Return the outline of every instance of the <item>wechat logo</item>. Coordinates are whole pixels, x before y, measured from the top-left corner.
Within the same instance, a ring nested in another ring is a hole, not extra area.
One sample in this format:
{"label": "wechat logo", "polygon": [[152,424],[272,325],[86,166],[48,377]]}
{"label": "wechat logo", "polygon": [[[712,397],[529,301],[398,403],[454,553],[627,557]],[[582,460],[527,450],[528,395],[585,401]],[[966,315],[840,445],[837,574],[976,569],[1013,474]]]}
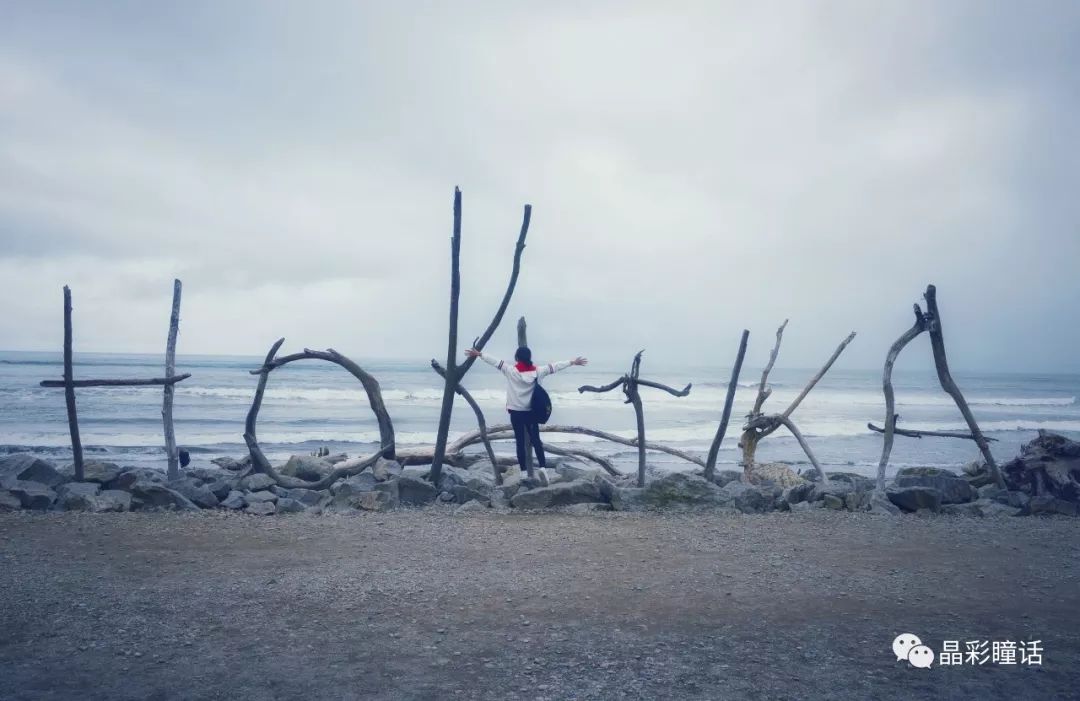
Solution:
{"label": "wechat logo", "polygon": [[892,649],[898,661],[906,660],[913,666],[919,668],[930,668],[935,658],[935,654],[932,649],[922,643],[919,637],[909,633],[905,633],[898,636],[893,640]]}

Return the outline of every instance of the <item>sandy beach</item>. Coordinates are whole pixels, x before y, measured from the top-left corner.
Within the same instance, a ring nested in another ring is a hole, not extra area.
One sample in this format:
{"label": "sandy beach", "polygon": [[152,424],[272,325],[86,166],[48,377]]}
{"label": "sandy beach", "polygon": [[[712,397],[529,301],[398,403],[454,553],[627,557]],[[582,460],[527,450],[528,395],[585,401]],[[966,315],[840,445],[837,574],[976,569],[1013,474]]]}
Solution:
{"label": "sandy beach", "polygon": [[[422,699],[604,699],[1067,698],[1080,681],[1079,521],[1060,517],[984,519],[906,516],[899,519],[821,510],[800,514],[727,515],[597,514],[458,514],[438,506],[387,513],[266,519],[218,512],[146,514],[0,513],[0,583],[2,696],[9,699]],[[894,636],[912,632],[939,650],[943,640],[1041,640],[1041,666],[988,664],[914,669],[889,650]]]}

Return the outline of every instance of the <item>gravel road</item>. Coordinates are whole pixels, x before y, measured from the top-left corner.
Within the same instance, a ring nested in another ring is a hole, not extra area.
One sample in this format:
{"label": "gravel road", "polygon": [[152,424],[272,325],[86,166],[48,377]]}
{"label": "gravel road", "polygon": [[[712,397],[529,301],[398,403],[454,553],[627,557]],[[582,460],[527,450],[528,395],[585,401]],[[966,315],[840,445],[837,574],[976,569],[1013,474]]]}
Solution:
{"label": "gravel road", "polygon": [[[1080,518],[892,518],[837,512],[750,515],[566,514],[452,514],[448,507],[351,516],[256,517],[220,514],[0,514],[0,699],[500,699],[1060,699],[1080,696]],[[891,655],[891,642],[898,633],[914,633],[938,653],[943,640],[1041,640],[1043,664],[913,668]]]}

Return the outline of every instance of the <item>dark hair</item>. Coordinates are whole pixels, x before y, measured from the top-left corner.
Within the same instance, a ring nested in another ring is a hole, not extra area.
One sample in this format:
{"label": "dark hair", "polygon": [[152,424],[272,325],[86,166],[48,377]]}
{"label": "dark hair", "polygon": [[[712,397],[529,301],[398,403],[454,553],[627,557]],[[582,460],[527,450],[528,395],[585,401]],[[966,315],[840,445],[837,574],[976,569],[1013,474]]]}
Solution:
{"label": "dark hair", "polygon": [[530,365],[532,364],[532,354],[530,349],[525,346],[520,346],[515,353],[515,360]]}

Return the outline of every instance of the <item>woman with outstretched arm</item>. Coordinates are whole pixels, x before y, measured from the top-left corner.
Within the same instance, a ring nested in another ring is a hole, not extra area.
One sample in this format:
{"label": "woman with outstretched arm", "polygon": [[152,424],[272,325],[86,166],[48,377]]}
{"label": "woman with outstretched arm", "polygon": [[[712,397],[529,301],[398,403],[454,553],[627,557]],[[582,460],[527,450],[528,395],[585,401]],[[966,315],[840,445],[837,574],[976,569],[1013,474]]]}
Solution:
{"label": "woman with outstretched arm", "polygon": [[548,485],[545,456],[539,433],[539,426],[531,411],[531,401],[534,387],[541,378],[572,366],[583,366],[587,364],[587,359],[580,356],[572,360],[548,364],[537,367],[532,364],[532,353],[528,347],[522,346],[517,349],[514,356],[515,362],[512,366],[504,361],[482,353],[474,348],[464,351],[468,357],[479,357],[502,372],[507,381],[507,397],[506,404],[514,434],[519,465],[524,471],[526,462],[525,436],[528,435],[534,448],[538,467],[537,475],[541,485]]}

